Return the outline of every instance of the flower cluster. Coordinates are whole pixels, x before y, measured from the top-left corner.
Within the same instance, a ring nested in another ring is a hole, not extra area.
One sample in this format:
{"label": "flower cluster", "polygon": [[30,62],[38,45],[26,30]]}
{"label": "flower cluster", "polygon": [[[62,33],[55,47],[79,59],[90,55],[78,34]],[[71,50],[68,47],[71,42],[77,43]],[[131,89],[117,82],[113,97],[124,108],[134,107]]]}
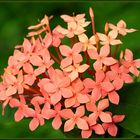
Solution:
{"label": "flower cluster", "polygon": [[[124,85],[124,84],[133,82],[134,76],[139,77],[140,59],[133,60],[133,54],[131,50],[127,49],[123,52],[122,50],[118,61],[116,55],[120,44],[122,44],[121,37],[126,35],[128,33],[136,31],[135,29],[127,29],[126,24],[123,20],[118,21],[117,26],[110,23],[105,24],[105,33],[99,33],[95,31],[94,18],[93,10],[90,8],[89,13],[91,18],[91,22],[85,20],[85,14],[79,14],[75,16],[62,15],[61,17],[67,25],[67,29],[59,25],[52,30],[50,27],[50,22],[53,17],[45,16],[38,25],[30,26],[28,35],[29,39],[25,38],[22,45],[16,46],[13,55],[9,57],[8,65],[4,70],[4,74],[1,76],[2,82],[0,82],[0,100],[2,104],[2,113],[4,114],[5,107],[8,105],[12,108],[17,108],[17,109],[14,115],[15,121],[20,121],[24,118],[31,118],[29,125],[30,130],[33,131],[40,125],[40,126],[44,125],[46,121],[51,119],[53,128],[57,130],[64,124],[64,132],[70,131],[76,127],[81,130],[81,134],[82,138],[87,138],[91,136],[93,132],[99,135],[103,135],[107,132],[112,136],[116,136],[118,129],[116,124],[124,120],[125,115],[113,115],[109,108],[111,104],[118,105],[120,100],[117,91],[121,89]],[[90,38],[86,34],[86,27],[91,25],[93,34]],[[69,38],[70,44],[64,44],[63,41],[65,38]]]}

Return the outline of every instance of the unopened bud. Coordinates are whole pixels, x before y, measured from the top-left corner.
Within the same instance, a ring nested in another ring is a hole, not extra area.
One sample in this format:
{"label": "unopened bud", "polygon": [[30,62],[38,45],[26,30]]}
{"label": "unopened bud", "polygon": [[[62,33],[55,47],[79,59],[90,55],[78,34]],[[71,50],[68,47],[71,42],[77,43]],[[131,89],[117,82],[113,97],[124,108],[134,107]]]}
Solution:
{"label": "unopened bud", "polygon": [[93,18],[94,17],[94,13],[92,8],[90,6],[89,11],[90,17]]}
{"label": "unopened bud", "polygon": [[105,25],[104,31],[105,29],[105,33],[106,35],[109,29],[109,24],[107,22]]}

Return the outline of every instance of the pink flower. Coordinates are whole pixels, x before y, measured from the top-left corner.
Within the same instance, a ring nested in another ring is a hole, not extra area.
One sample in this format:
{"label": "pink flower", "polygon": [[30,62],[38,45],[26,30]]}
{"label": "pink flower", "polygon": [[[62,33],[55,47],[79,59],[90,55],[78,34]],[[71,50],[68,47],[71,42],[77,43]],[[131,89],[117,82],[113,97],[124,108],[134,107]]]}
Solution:
{"label": "pink flower", "polygon": [[129,68],[129,71],[133,74],[138,77],[140,73],[139,70],[136,69],[140,68],[140,59],[133,60],[133,54],[131,50],[127,49],[125,51],[124,57],[124,61],[122,58],[121,62],[128,70]]}
{"label": "pink flower", "polygon": [[74,128],[75,124],[76,124],[78,128],[84,130],[88,130],[89,126],[88,128],[88,123],[81,117],[83,117],[85,113],[85,109],[84,106],[79,106],[76,110],[75,115],[73,112],[68,116],[69,120],[66,121],[64,125],[64,132],[66,132],[70,131]]}
{"label": "pink flower", "polygon": [[50,55],[48,50],[47,49],[43,49],[40,53],[41,53],[42,58],[39,56],[35,54],[31,56],[30,60],[31,64],[35,65],[33,66],[38,66],[37,70],[36,68],[34,72],[36,76],[41,74],[45,72],[47,68],[48,69],[54,62],[54,61],[50,59]]}
{"label": "pink flower", "polygon": [[62,109],[61,111],[61,106],[63,106],[59,103],[55,105],[54,108],[55,109],[47,109],[47,110],[42,113],[44,114],[42,114],[44,118],[49,119],[54,118],[52,122],[52,124],[53,128],[57,130],[61,127],[62,123],[61,118],[68,119],[71,114],[73,113],[71,109]]}
{"label": "pink flower", "polygon": [[79,79],[81,78],[77,78],[72,84],[71,91],[72,89],[73,96],[65,100],[65,106],[66,108],[74,106],[80,106],[78,105],[82,104],[86,103],[90,101],[87,93],[84,92],[84,87],[83,82]]}
{"label": "pink flower", "polygon": [[[102,125],[105,131],[108,131],[109,134],[114,137],[117,135],[118,128],[117,127],[115,124],[116,123],[122,122],[124,120],[125,116],[126,115],[114,115],[112,118],[112,122],[110,123],[103,123]],[[112,113],[111,114],[112,116]]]}
{"label": "pink flower", "polygon": [[82,44],[83,42],[83,49],[81,50],[85,51],[89,49],[93,49],[96,50],[96,47],[93,45],[97,45],[96,44],[95,36],[90,37],[90,39],[87,39],[89,38],[85,35],[87,34],[82,34],[78,36],[79,38],[79,40]]}
{"label": "pink flower", "polygon": [[53,29],[52,33],[53,35],[52,34],[53,40],[52,45],[55,47],[59,47],[59,46],[61,43],[61,38],[65,38],[63,37],[65,36],[57,31],[60,27],[60,25],[59,25]]}
{"label": "pink flower", "polygon": [[46,33],[46,34],[43,40],[42,41],[42,46],[46,48],[49,48],[52,44],[53,38],[51,34],[50,33]]}
{"label": "pink flower", "polygon": [[64,68],[72,64],[73,61],[74,64],[82,62],[83,58],[82,58],[81,54],[78,54],[81,52],[82,48],[82,44],[81,43],[77,43],[73,45],[72,50],[69,46],[63,45],[62,44],[59,48],[62,55],[66,57],[67,58],[64,58],[61,62],[61,67]]}
{"label": "pink flower", "polygon": [[63,69],[63,71],[69,73],[68,77],[69,76],[71,80],[72,81],[74,81],[77,77],[78,79],[79,73],[82,73],[86,71],[89,67],[89,65],[85,64],[79,65],[81,64],[73,64],[75,65],[71,65]]}
{"label": "pink flower", "polygon": [[23,95],[20,95],[20,102],[18,99],[14,98],[10,99],[9,105],[11,105],[9,106],[13,108],[17,107],[18,108],[17,111],[16,111],[14,116],[15,120],[16,122],[17,120],[17,122],[22,120],[23,118],[29,116],[27,115],[28,113],[27,114],[28,109],[28,105],[26,105],[26,103],[25,99]]}
{"label": "pink flower", "polygon": [[116,38],[118,34],[119,33],[115,30],[113,30],[109,32],[108,35],[108,36],[104,34],[100,33],[97,33],[98,36],[101,41],[100,43],[103,45],[110,45],[108,44],[113,45],[118,45],[123,43],[118,39],[116,39]]}
{"label": "pink flower", "polygon": [[134,32],[137,30],[130,28],[132,29],[126,29],[126,25],[125,21],[121,20],[117,23],[117,26],[113,25],[114,24],[109,23],[109,28],[113,30],[117,30],[118,33],[124,36],[128,33]]}
{"label": "pink flower", "polygon": [[37,129],[38,126],[40,125],[40,126],[44,125],[45,122],[42,114],[41,113],[41,109],[38,102],[34,102],[33,99],[31,102],[34,106],[35,110],[31,109],[30,110],[28,113],[28,117],[32,117],[32,119],[29,124],[29,127],[31,131],[35,131],[33,130]]}
{"label": "pink flower", "polygon": [[98,116],[102,122],[106,122],[107,123],[112,122],[112,118],[111,118],[110,114],[109,114],[105,112],[103,112],[103,110],[109,107],[109,103],[108,99],[103,99],[99,101],[97,107],[94,102],[92,105],[88,106],[87,105],[87,110],[93,112],[93,113],[89,115],[89,119],[91,120],[90,123],[90,125],[93,125],[97,123]]}
{"label": "pink flower", "polygon": [[105,132],[102,125],[100,124],[90,125],[91,120],[88,120],[90,119],[86,116],[82,117],[86,120],[89,126],[89,129],[87,130],[82,130],[81,132],[82,138],[89,138],[92,134],[93,130],[96,134],[101,135],[105,133]]}
{"label": "pink flower", "polygon": [[75,35],[79,35],[85,32],[85,29],[81,26],[77,24],[75,23],[77,22],[71,22],[69,23],[68,24],[68,29],[65,29],[60,26],[58,29],[58,32],[68,37],[69,38],[71,38],[75,36]]}
{"label": "pink flower", "polygon": [[20,71],[19,72],[17,77],[16,77],[13,75],[7,72],[5,72],[4,77],[5,82],[9,85],[7,88],[6,92],[6,96],[10,96],[14,94],[16,94],[17,90],[18,92],[18,94],[22,94],[24,90],[23,86],[24,84],[23,85],[24,82],[22,70]]}
{"label": "pink flower", "polygon": [[29,85],[33,85],[34,81],[36,80],[36,76],[34,72],[34,70],[31,64],[29,63],[25,63],[23,66],[24,73],[25,72],[28,74],[24,75],[24,79],[25,83]]}
{"label": "pink flower", "polygon": [[110,66],[116,63],[117,62],[114,58],[110,57],[108,57],[108,56],[110,52],[110,47],[108,45],[104,45],[106,46],[101,47],[99,55],[98,52],[96,50],[90,49],[89,48],[88,53],[91,59],[95,59],[96,60],[94,64],[93,63],[93,67],[94,67],[96,71],[101,70],[103,68],[103,64],[107,66]]}
{"label": "pink flower", "polygon": [[93,97],[95,101],[97,101],[102,97],[108,92],[110,92],[114,90],[114,87],[111,82],[107,79],[106,78],[105,74],[101,69],[99,72],[98,70],[95,74],[95,81],[94,81],[91,79],[90,78],[86,78],[84,81],[85,86],[90,89],[91,89],[92,93],[91,94]]}
{"label": "pink flower", "polygon": [[91,23],[89,22],[85,22],[85,17],[84,19],[85,15],[86,14],[79,14],[75,16],[63,15],[61,15],[61,17],[65,22],[69,23],[74,22],[83,27],[85,27],[89,25]]}
{"label": "pink flower", "polygon": [[125,83],[129,83],[133,82],[133,78],[128,74],[128,69],[127,69],[123,66],[119,66],[119,64],[117,63],[115,64],[110,67],[111,69],[111,71],[108,71],[107,74],[108,77],[112,82],[113,80],[113,84],[115,88],[115,90],[118,90],[122,88],[124,84]]}
{"label": "pink flower", "polygon": [[68,88],[70,85],[70,78],[63,75],[62,71],[55,71],[51,69],[47,72],[49,72],[49,75],[51,79],[46,79],[49,81],[44,85],[44,89],[49,93],[51,101],[52,104],[56,104],[57,103],[61,100],[62,96],[65,98],[68,98],[72,96],[73,95],[71,90]]}

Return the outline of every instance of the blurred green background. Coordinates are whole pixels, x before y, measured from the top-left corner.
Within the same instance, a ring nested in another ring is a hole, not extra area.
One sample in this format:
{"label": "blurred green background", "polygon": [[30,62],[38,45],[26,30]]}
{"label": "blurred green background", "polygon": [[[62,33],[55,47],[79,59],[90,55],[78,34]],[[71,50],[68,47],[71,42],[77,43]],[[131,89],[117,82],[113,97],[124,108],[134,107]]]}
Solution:
{"label": "blurred green background", "polygon": [[[140,2],[116,2],[118,1],[110,2],[80,2],[48,2],[9,2],[11,3],[5,2],[0,2],[0,74],[4,73],[3,72],[3,68],[7,66],[7,61],[9,56],[13,54],[14,46],[18,44],[22,44],[23,40],[26,36],[28,32],[27,28],[28,26],[36,24],[38,20],[43,18],[44,14],[51,15],[55,15],[51,23],[52,28],[58,24],[63,25],[63,21],[58,17],[62,14],[67,14],[72,15],[74,11],[75,14],[82,13],[86,13],[87,20],[90,20],[88,13],[89,6],[94,9],[95,17],[95,27],[98,32],[104,32],[104,26],[106,22],[110,22],[115,24],[121,19],[125,20],[127,24],[128,28],[134,28],[140,30]],[[29,132],[28,127],[29,120],[24,120],[18,123],[15,123],[13,117],[13,112],[8,109],[5,116],[0,116],[0,138],[67,138],[61,131],[57,131],[53,130],[51,126],[51,122],[47,122],[43,127],[39,127],[35,132]],[[140,57],[140,31],[136,32],[128,35],[123,38],[123,45],[121,45],[121,49],[129,48],[133,51],[136,58]],[[88,34],[91,34],[90,26],[88,29]],[[70,134],[72,138],[73,133],[70,133]]]}

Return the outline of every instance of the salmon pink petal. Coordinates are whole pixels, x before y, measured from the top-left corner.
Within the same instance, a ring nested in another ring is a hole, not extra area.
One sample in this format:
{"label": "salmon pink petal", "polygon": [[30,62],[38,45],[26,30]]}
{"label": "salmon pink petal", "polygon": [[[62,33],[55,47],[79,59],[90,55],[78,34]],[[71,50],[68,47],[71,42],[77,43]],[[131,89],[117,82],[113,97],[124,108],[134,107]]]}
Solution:
{"label": "salmon pink petal", "polygon": [[73,54],[79,54],[81,52],[82,48],[82,46],[83,46],[81,42],[77,42],[79,43],[74,44],[72,50]]}
{"label": "salmon pink petal", "polygon": [[20,105],[20,104],[19,100],[18,100],[14,98],[12,98],[9,103],[10,107],[13,107],[11,108],[15,107],[19,107]]}
{"label": "salmon pink petal", "polygon": [[39,126],[39,122],[37,118],[34,118],[30,121],[29,126],[30,130],[33,131]]}
{"label": "salmon pink petal", "polygon": [[90,78],[86,78],[86,80],[85,78],[83,82],[84,84],[87,88],[91,88],[91,89],[95,86],[95,82],[91,79]]}
{"label": "salmon pink petal", "polygon": [[82,58],[81,54],[75,54],[77,55],[73,55],[73,63],[76,64],[82,62],[83,58]]}
{"label": "salmon pink petal", "polygon": [[75,97],[70,97],[72,98],[69,98],[65,100],[65,107],[68,108],[74,105],[75,105],[76,101]]}
{"label": "salmon pink petal", "polygon": [[91,101],[87,103],[86,102],[86,106],[87,110],[93,112],[97,110],[97,108],[95,104],[96,103]]}
{"label": "salmon pink petal", "polygon": [[53,84],[49,82],[47,82],[44,86],[44,88],[47,92],[52,93],[56,91],[56,86]]}
{"label": "salmon pink petal", "polygon": [[101,112],[99,116],[102,122],[108,123],[112,122],[112,118],[111,118],[110,114],[103,112]]}
{"label": "salmon pink petal", "polygon": [[133,54],[131,50],[127,49],[125,51],[125,55],[124,56],[125,60],[130,62],[133,61]]}
{"label": "salmon pink petal", "polygon": [[16,122],[17,122],[23,119],[24,117],[23,113],[21,109],[19,109],[15,112],[14,117]]}
{"label": "salmon pink petal", "polygon": [[75,114],[80,117],[84,116],[85,112],[85,108],[82,104],[82,106],[80,106],[76,109],[76,113]]}
{"label": "salmon pink petal", "polygon": [[60,26],[59,26],[57,30],[57,31],[63,35],[66,35],[70,32],[68,30],[63,28]]}
{"label": "salmon pink petal", "polygon": [[92,130],[82,130],[81,133],[82,138],[89,138],[92,134]]}
{"label": "salmon pink petal", "polygon": [[110,51],[110,46],[109,45],[105,45],[101,47],[100,52],[100,56],[103,56],[104,57],[109,55]]}
{"label": "salmon pink petal", "polygon": [[123,43],[119,40],[114,40],[110,41],[111,46],[112,45],[116,45],[121,44]]}
{"label": "salmon pink petal", "polygon": [[71,90],[67,88],[61,88],[61,92],[63,97],[65,98],[69,98],[73,96],[73,94]]}
{"label": "salmon pink petal", "polygon": [[102,123],[102,125],[105,131],[109,128],[110,125],[113,125],[109,123]]}
{"label": "salmon pink petal", "polygon": [[74,21],[73,17],[72,17],[68,15],[61,15],[60,17],[66,22],[73,22]]}
{"label": "salmon pink petal", "polygon": [[98,117],[98,113],[96,112],[93,113],[89,115],[89,120],[88,121],[90,126],[95,125],[97,122]]}
{"label": "salmon pink petal", "polygon": [[85,64],[81,65],[78,67],[78,72],[81,73],[85,72],[89,67],[89,65]]}
{"label": "salmon pink petal", "polygon": [[108,106],[109,108],[109,103],[108,99],[103,99],[99,101],[98,106],[98,110],[102,110],[101,111],[107,108]]}
{"label": "salmon pink petal", "polygon": [[6,91],[6,96],[10,96],[15,94],[17,91],[16,87],[12,86],[8,87],[8,89]]}
{"label": "salmon pink petal", "polygon": [[52,94],[50,98],[51,98],[51,102],[52,104],[56,104],[57,103],[61,100],[62,96],[60,91],[57,91],[59,92],[54,92],[56,93]]}
{"label": "salmon pink petal", "polygon": [[88,130],[89,129],[88,124],[85,120],[81,118],[77,118],[76,121],[77,127],[80,129],[84,130]]}
{"label": "salmon pink petal", "polygon": [[117,24],[117,27],[122,28],[126,28],[126,24],[124,20],[120,20]]}
{"label": "salmon pink petal", "polygon": [[58,115],[53,119],[52,124],[53,128],[57,130],[61,127],[62,123],[61,119],[59,115]]}
{"label": "salmon pink petal", "polygon": [[111,103],[118,105],[119,103],[120,98],[118,94],[116,93],[118,92],[113,91],[108,94],[109,100]]}
{"label": "salmon pink petal", "polygon": [[101,85],[103,90],[104,90],[108,92],[112,91],[114,89],[114,85],[113,87],[112,83],[108,82],[103,82]]}
{"label": "salmon pink petal", "polygon": [[87,95],[86,94],[82,94],[80,92],[77,96],[77,98],[78,102],[82,104],[82,103],[86,103],[90,101]]}
{"label": "salmon pink petal", "polygon": [[32,57],[31,55],[30,62],[35,66],[41,66],[42,64],[42,59],[37,55],[33,55]]}
{"label": "salmon pink petal", "polygon": [[50,108],[50,104],[47,102],[46,102],[43,107],[41,111],[41,115],[42,114],[45,119],[46,117],[46,110],[49,110]]}
{"label": "salmon pink petal", "polygon": [[61,61],[61,67],[64,68],[72,64],[72,57],[67,57]]}
{"label": "salmon pink petal", "polygon": [[72,53],[72,51],[70,47],[65,45],[61,45],[59,48],[62,55],[65,56],[69,56],[70,53]]}
{"label": "salmon pink petal", "polygon": [[69,75],[69,76],[72,82],[73,81],[77,78],[78,78],[78,72],[74,70],[75,71],[72,71]]}
{"label": "salmon pink petal", "polygon": [[138,77],[140,73],[138,69],[137,71],[137,68],[135,66],[131,66],[129,69],[129,71],[133,74]]}
{"label": "salmon pink petal", "polygon": [[105,133],[104,129],[101,124],[97,124],[93,126],[92,127],[92,128],[95,132],[96,134],[101,135]]}
{"label": "salmon pink petal", "polygon": [[128,74],[124,73],[122,74],[122,78],[125,82],[126,83],[132,83],[133,82],[133,78]]}
{"label": "salmon pink petal", "polygon": [[114,64],[117,63],[117,59],[116,61],[115,59],[111,57],[107,57],[102,60],[105,65],[109,66]]}
{"label": "salmon pink petal", "polygon": [[124,81],[122,79],[118,78],[117,78],[113,81],[113,85],[117,91],[118,90],[121,89],[123,87]]}
{"label": "salmon pink petal", "polygon": [[33,73],[33,68],[31,64],[30,63],[26,63],[23,65],[23,69],[25,72],[30,74]]}
{"label": "salmon pink petal", "polygon": [[85,43],[88,41],[88,36],[87,38],[86,34],[82,34],[78,36],[80,42]]}
{"label": "salmon pink petal", "polygon": [[52,43],[52,35],[49,33],[48,32],[43,40],[44,43],[46,48],[48,48]]}
{"label": "salmon pink petal", "polygon": [[45,72],[46,69],[45,66],[41,66],[37,68],[37,70],[36,68],[34,72],[35,76],[37,76]]}
{"label": "salmon pink petal", "polygon": [[91,94],[93,99],[95,100],[93,101],[98,101],[101,97],[101,89],[99,88],[95,88],[93,89]]}
{"label": "salmon pink petal", "polygon": [[101,33],[97,33],[97,35],[101,41],[106,41],[108,39],[106,35]]}
{"label": "salmon pink petal", "polygon": [[113,117],[113,121],[114,123],[118,123],[123,121],[125,117],[125,115],[114,115]]}
{"label": "salmon pink petal", "polygon": [[61,109],[60,116],[65,119],[69,119],[73,117],[74,115],[74,114],[71,109],[63,109],[62,111]]}
{"label": "salmon pink petal", "polygon": [[63,87],[61,88],[68,87],[70,85],[70,81],[71,82],[69,77],[66,77],[62,78],[62,79],[59,83],[59,87]]}
{"label": "salmon pink petal", "polygon": [[105,77],[105,73],[101,70],[97,71],[95,74],[96,78],[96,82],[97,82],[99,83],[103,81]]}
{"label": "salmon pink petal", "polygon": [[111,30],[108,35],[110,37],[114,39],[117,37],[118,33],[118,31],[116,30]]}
{"label": "salmon pink petal", "polygon": [[68,120],[67,120],[64,125],[64,132],[67,132],[72,130],[73,128],[74,130],[75,122],[73,118],[72,118]]}
{"label": "salmon pink petal", "polygon": [[49,119],[55,117],[56,113],[56,111],[52,109],[46,109],[48,110],[44,110],[42,113],[43,117],[47,119]]}
{"label": "salmon pink petal", "polygon": [[92,49],[89,49],[88,52],[89,57],[92,59],[98,59],[99,56],[97,51]]}
{"label": "salmon pink petal", "polygon": [[134,59],[135,66],[138,68],[140,68],[140,59],[136,59],[135,61]]}
{"label": "salmon pink petal", "polygon": [[102,62],[99,60],[97,60],[93,65],[94,69],[97,71],[101,70],[102,68]]}
{"label": "salmon pink petal", "polygon": [[116,125],[113,124],[108,128],[108,132],[111,136],[115,137],[117,134],[118,129]]}

